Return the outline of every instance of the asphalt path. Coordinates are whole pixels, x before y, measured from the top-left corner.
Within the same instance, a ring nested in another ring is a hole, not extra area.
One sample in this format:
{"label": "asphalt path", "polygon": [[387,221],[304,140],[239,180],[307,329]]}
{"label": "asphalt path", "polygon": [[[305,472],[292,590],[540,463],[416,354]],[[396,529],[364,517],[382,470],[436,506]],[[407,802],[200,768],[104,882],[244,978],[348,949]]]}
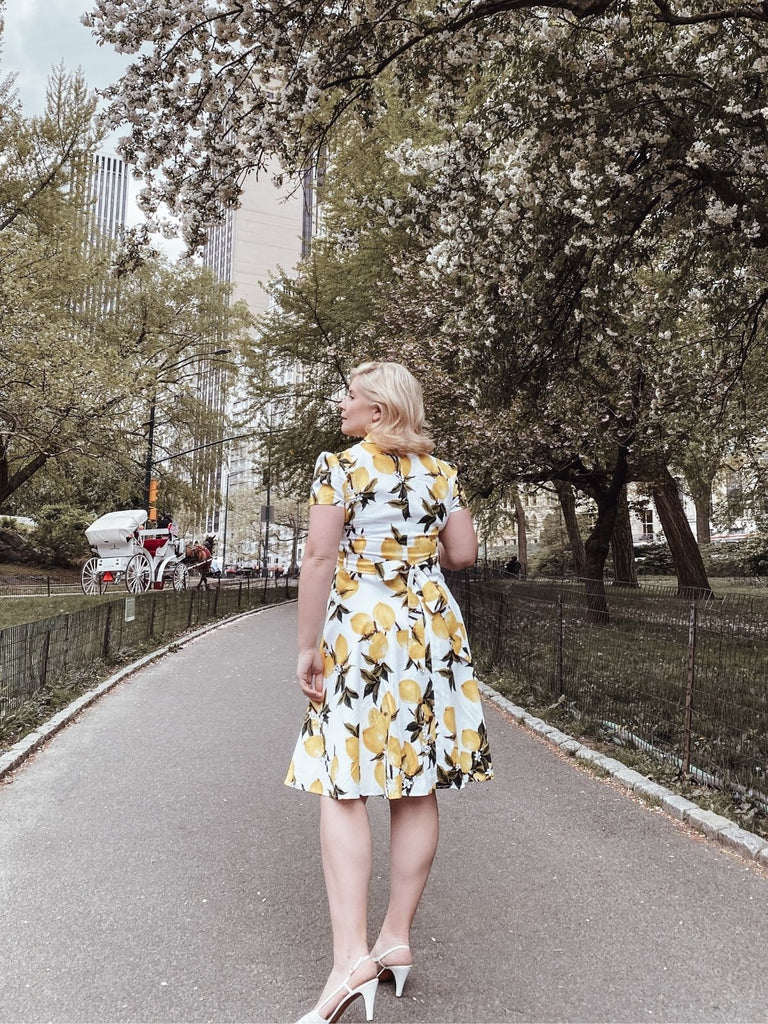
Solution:
{"label": "asphalt path", "polygon": [[[313,1005],[329,968],[330,946],[317,836],[318,798],[282,786],[304,706],[293,677],[295,605],[255,613],[209,632],[131,676],[85,711],[0,786],[0,1022],[291,1022]],[[486,707],[497,780],[440,796],[442,832],[439,852],[413,934],[415,967],[400,1001],[383,985],[376,1003],[377,1022],[768,1022],[768,880],[762,871],[573,763],[494,708]],[[384,801],[369,801],[377,845],[371,897],[372,932],[385,907],[387,809]],[[364,1020],[361,1000],[344,1015],[345,1023]]]}

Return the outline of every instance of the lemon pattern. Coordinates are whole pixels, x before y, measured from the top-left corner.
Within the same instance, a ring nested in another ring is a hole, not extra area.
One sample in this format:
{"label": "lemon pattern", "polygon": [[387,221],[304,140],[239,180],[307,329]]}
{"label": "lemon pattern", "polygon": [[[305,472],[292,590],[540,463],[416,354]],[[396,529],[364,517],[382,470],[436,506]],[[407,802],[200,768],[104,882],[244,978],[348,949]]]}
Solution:
{"label": "lemon pattern", "polygon": [[370,437],[338,454],[322,453],[317,462],[310,503],[344,506],[345,524],[321,642],[325,682],[323,704],[309,704],[285,782],[295,788],[336,798],[425,796],[437,788],[461,788],[469,781],[484,781],[493,777],[487,733],[465,627],[459,607],[447,586],[438,563],[437,535],[453,511],[467,506],[453,465],[429,455],[396,456],[382,452]]}

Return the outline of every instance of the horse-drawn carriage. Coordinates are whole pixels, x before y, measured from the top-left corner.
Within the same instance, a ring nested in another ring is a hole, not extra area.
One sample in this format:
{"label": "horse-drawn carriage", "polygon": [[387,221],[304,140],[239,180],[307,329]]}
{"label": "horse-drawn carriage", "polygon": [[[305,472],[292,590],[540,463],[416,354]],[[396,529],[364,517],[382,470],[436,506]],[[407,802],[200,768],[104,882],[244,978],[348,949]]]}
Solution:
{"label": "horse-drawn carriage", "polygon": [[123,510],[109,513],[99,518],[86,529],[85,533],[93,555],[83,566],[81,577],[83,591],[87,594],[104,593],[108,585],[123,582],[130,593],[141,593],[153,586],[160,590],[166,582],[172,583],[174,590],[185,590],[188,585],[189,569],[184,560],[187,553],[185,542],[181,540],[172,524],[159,529],[146,529],[147,512],[143,510]]}

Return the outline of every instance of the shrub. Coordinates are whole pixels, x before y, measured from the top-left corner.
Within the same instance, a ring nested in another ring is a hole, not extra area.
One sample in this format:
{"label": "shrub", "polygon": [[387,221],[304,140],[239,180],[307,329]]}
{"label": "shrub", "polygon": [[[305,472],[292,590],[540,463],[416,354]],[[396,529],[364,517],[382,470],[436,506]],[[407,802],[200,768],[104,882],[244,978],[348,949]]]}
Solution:
{"label": "shrub", "polygon": [[66,504],[43,506],[37,513],[37,528],[34,535],[34,539],[42,560],[45,565],[67,567],[78,564],[90,551],[83,531],[93,520],[93,514],[80,507]]}

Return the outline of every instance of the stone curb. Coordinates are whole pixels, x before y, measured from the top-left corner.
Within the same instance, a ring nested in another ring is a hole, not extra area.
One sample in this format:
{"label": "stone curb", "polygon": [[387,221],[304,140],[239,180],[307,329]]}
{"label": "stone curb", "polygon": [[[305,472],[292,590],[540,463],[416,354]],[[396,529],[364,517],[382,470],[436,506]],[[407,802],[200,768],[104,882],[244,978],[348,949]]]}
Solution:
{"label": "stone curb", "polygon": [[33,753],[86,708],[112,689],[120,682],[143,667],[173,650],[179,649],[205,633],[248,615],[257,614],[269,608],[278,607],[282,601],[231,615],[184,635],[131,663],[76,699],[35,730],[25,736],[0,756],[0,782],[17,768]]}
{"label": "stone curb", "polygon": [[617,760],[592,749],[514,704],[489,685],[481,682],[479,688],[483,696],[524,726],[566,754],[610,777],[640,797],[647,804],[660,807],[669,814],[710,838],[719,842],[746,858],[758,862],[761,866],[768,867],[768,841],[740,827],[731,819],[703,809],[696,804],[641,774]]}

